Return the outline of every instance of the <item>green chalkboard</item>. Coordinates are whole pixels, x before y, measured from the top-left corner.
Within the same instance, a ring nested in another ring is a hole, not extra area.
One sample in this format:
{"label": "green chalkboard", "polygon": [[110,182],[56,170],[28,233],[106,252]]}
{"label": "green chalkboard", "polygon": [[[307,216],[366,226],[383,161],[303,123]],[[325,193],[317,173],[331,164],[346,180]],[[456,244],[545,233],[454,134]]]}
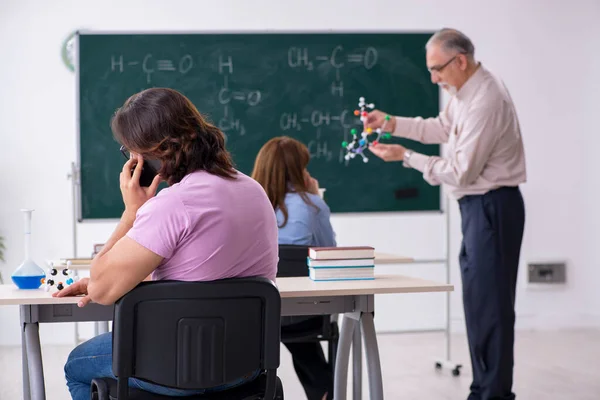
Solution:
{"label": "green chalkboard", "polygon": [[[326,199],[333,213],[354,212],[440,210],[440,188],[427,185],[419,172],[405,168],[399,163],[385,163],[367,151],[370,160],[365,164],[359,156],[347,162],[341,143],[349,139],[351,128],[361,128],[360,120],[353,113],[361,96],[378,108],[395,115],[431,117],[439,113],[439,88],[431,82],[425,63],[425,43],[431,34],[419,33],[266,33],[122,34],[93,32],[77,34],[77,62],[79,119],[80,219],[119,218],[123,209],[118,180],[123,160],[109,127],[111,115],[130,95],[150,87],[171,87],[188,96],[201,112],[226,133],[228,147],[239,170],[250,175],[258,149],[271,137],[285,135],[297,138],[309,147],[312,157],[309,170],[326,190]],[[407,140],[393,138],[386,141],[407,144],[417,151],[432,155],[439,155],[439,146],[418,144]]]}

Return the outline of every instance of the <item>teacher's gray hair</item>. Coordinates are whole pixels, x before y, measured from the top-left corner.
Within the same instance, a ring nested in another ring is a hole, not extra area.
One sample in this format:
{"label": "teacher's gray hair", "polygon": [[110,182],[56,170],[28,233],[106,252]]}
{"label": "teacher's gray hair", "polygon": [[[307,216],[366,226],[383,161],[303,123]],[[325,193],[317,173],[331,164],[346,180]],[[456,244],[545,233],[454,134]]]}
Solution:
{"label": "teacher's gray hair", "polygon": [[471,40],[463,33],[455,29],[448,28],[444,28],[434,33],[425,46],[427,50],[432,44],[440,44],[443,49],[448,52],[455,52],[467,55],[471,58],[474,58],[475,48]]}

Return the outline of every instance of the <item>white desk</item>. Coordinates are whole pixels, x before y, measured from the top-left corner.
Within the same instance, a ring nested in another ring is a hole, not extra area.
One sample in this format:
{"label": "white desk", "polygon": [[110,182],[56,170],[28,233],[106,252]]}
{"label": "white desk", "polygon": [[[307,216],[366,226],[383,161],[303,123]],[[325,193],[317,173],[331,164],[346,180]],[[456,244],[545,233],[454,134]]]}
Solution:
{"label": "white desk", "polygon": [[[375,265],[395,264],[408,263],[415,262],[413,258],[387,253],[375,252]],[[85,270],[89,270],[91,266],[91,259],[79,258],[81,259],[75,259],[70,268],[75,271]],[[96,335],[108,332],[109,326],[107,321],[95,321],[95,335]],[[51,260],[57,268],[65,267],[67,262],[59,260]]]}
{"label": "white desk", "polygon": [[[395,275],[376,275],[376,279],[371,281],[353,281],[315,282],[306,277],[277,279],[282,301],[281,307],[283,316],[300,315],[319,315],[344,314],[340,332],[334,379],[334,391],[336,400],[346,400],[347,379],[350,349],[354,333],[358,330],[358,322],[362,328],[369,379],[370,400],[383,400],[383,387],[380,362],[373,317],[375,294],[439,292],[446,292],[454,290],[452,285],[438,283],[421,279]],[[78,297],[54,298],[44,290],[19,290],[13,285],[0,285],[0,305],[20,306],[22,333],[23,382],[24,400],[46,400],[39,332],[39,323],[90,321],[112,321],[113,306],[90,304],[83,308],[77,308]]]}

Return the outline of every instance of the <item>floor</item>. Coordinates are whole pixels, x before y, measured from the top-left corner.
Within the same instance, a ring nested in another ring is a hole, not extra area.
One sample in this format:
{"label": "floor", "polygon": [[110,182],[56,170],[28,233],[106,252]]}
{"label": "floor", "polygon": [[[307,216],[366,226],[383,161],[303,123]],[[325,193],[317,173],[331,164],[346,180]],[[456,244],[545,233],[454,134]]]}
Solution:
{"label": "floor", "polygon": [[[518,332],[516,342],[515,379],[514,389],[518,400],[600,400],[600,330],[573,330],[569,331],[535,332]],[[440,333],[420,333],[416,334],[392,334],[378,335],[386,399],[409,399],[466,400],[471,377],[465,335],[453,335],[453,361],[464,364],[461,377],[454,377],[447,371],[435,371],[434,360],[444,353],[444,336]],[[43,351],[47,400],[69,399],[62,372],[64,362],[70,350],[69,346],[44,346]],[[21,352],[19,347],[0,347],[0,400],[21,399]],[[303,400],[305,396],[292,368],[290,355],[283,347],[279,374],[284,384],[286,400]],[[363,399],[368,399],[366,378],[363,384]],[[350,400],[352,392],[350,388],[348,392]]]}

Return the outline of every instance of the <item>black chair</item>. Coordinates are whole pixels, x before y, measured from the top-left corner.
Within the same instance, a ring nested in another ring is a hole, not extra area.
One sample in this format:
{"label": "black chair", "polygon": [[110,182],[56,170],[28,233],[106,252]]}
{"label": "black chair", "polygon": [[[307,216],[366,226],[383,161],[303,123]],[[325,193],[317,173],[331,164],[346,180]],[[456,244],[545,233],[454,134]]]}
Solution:
{"label": "black chair", "polygon": [[[280,361],[280,319],[281,299],[278,289],[270,280],[263,278],[237,278],[208,282],[191,282],[169,281],[144,282],[121,298],[115,305],[113,332],[113,371],[118,380],[107,378],[94,379],[92,383],[92,400],[165,399],[231,400],[283,399],[282,384],[276,374]],[[164,386],[181,389],[202,389],[216,387],[236,380],[253,371],[261,370],[258,378],[248,383],[223,391],[185,397],[167,397],[128,387],[129,377]]]}
{"label": "black chair", "polygon": [[[334,370],[338,342],[339,338],[339,328],[336,320],[329,315],[318,315],[320,316],[298,317],[283,317],[282,322],[281,339],[282,343],[326,341],[328,344],[328,360]],[[308,250],[309,246],[291,245],[279,245],[279,259],[277,277],[297,277],[309,275],[307,264]]]}

